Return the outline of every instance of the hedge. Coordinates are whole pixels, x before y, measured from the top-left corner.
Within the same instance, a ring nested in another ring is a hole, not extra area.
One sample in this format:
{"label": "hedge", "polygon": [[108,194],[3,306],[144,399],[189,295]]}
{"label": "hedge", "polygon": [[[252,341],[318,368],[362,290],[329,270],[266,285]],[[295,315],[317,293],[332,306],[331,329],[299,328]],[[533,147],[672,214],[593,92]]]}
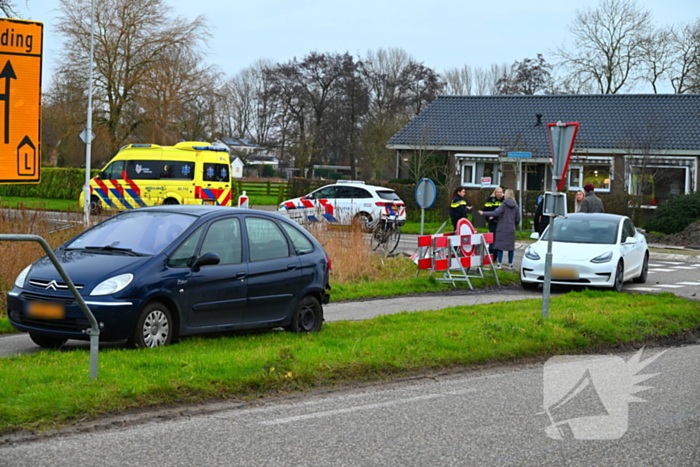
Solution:
{"label": "hedge", "polygon": [[[0,196],[49,199],[64,199],[77,200],[79,197],[85,182],[85,169],[45,167],[42,167],[41,172],[41,182],[36,184],[20,184],[0,185]],[[99,170],[93,170],[93,177],[99,173]]]}

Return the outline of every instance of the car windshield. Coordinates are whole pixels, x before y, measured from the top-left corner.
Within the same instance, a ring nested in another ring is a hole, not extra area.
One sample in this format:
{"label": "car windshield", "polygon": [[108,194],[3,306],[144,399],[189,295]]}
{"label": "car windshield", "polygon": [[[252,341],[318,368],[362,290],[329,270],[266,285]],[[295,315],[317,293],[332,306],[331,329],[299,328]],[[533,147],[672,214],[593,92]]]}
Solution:
{"label": "car windshield", "polygon": [[[572,243],[609,244],[615,244],[617,239],[617,233],[618,221],[595,220],[581,219],[557,218],[553,224],[553,242]],[[552,229],[547,229],[542,239],[549,240],[549,235]]]}
{"label": "car windshield", "polygon": [[400,197],[397,195],[395,191],[383,190],[378,190],[377,193],[379,197],[385,200],[396,201],[401,201]]}
{"label": "car windshield", "polygon": [[113,217],[97,225],[73,240],[65,248],[70,249],[85,249],[118,254],[123,253],[152,255],[160,252],[175,239],[196,220],[195,216],[174,213],[130,211],[122,215]]}

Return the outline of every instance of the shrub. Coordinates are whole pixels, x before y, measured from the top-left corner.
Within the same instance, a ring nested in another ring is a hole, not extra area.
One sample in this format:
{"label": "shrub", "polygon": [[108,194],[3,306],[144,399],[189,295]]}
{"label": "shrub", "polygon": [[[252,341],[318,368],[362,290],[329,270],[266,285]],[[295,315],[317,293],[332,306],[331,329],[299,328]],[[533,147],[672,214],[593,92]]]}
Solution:
{"label": "shrub", "polygon": [[670,197],[668,202],[658,206],[653,216],[645,225],[645,230],[659,232],[666,234],[674,234],[680,232],[692,223],[700,219],[700,192],[686,194]]}

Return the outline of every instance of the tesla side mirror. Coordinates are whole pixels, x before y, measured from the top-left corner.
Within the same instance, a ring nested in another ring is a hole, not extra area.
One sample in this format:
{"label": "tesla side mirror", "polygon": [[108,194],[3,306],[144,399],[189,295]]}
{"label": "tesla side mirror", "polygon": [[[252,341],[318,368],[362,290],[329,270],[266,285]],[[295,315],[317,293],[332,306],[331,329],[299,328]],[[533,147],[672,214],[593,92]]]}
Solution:
{"label": "tesla side mirror", "polygon": [[625,239],[625,244],[629,244],[632,245],[637,243],[637,241],[635,237],[627,237],[626,241]]}
{"label": "tesla side mirror", "polygon": [[538,240],[540,237],[539,233],[537,232],[533,232],[530,236],[530,238],[534,240]]}
{"label": "tesla side mirror", "polygon": [[191,269],[198,269],[203,266],[216,265],[220,263],[220,258],[217,254],[213,253],[207,253],[197,258],[193,265]]}

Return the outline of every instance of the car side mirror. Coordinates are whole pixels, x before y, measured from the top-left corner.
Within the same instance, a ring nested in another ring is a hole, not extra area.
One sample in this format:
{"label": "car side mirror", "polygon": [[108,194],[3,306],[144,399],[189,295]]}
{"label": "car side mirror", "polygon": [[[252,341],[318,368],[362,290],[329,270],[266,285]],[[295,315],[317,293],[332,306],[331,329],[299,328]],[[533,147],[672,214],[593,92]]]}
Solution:
{"label": "car side mirror", "polygon": [[198,269],[204,266],[212,265],[216,265],[220,263],[220,257],[215,253],[207,253],[199,257],[198,257],[192,266],[192,269]]}
{"label": "car side mirror", "polygon": [[637,239],[634,237],[627,237],[627,238],[624,243],[627,244],[633,245],[637,243]]}
{"label": "car side mirror", "polygon": [[538,240],[540,237],[539,233],[537,232],[533,232],[530,236],[530,238],[534,240]]}

